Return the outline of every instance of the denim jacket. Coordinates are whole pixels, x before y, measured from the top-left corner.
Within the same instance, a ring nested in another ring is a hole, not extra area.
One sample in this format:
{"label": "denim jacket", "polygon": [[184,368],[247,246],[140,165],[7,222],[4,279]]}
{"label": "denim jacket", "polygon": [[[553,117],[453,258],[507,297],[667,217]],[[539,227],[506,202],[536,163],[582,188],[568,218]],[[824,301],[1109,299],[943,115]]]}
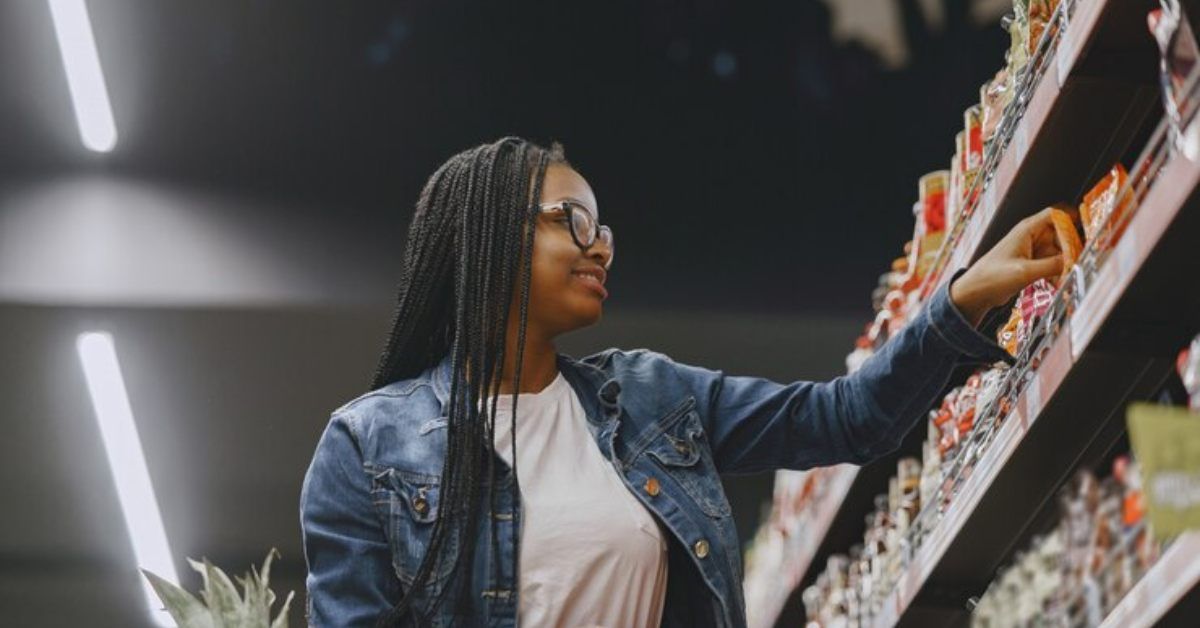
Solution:
{"label": "denim jacket", "polygon": [[[559,354],[558,367],[579,397],[596,444],[628,488],[656,518],[668,540],[668,583],[662,626],[745,626],[741,549],[719,474],[807,468],[846,462],[861,465],[897,448],[904,434],[925,415],[960,364],[1008,361],[1010,356],[972,327],[950,301],[946,282],[908,325],[855,373],[826,382],[799,381],[786,384],[678,363],[656,351],[610,349],[579,359]],[[372,626],[411,583],[439,511],[439,479],[446,443],[444,407],[449,393],[449,360],[444,360],[414,378],[393,383],[366,394],[335,410],[318,444],[302,485],[300,512],[307,576],[307,620],[312,627]],[[474,614],[458,626],[515,626],[519,595],[511,540],[520,528],[520,507],[501,489],[497,511],[480,510],[498,524],[500,565],[494,565],[489,526],[480,525],[469,589]],[[512,482],[510,469],[498,460],[498,488]],[[434,574],[432,588],[446,585],[451,575],[448,568]],[[449,625],[448,609],[433,617],[434,626]],[[417,606],[428,603],[428,590],[416,595]],[[650,478],[657,479],[657,490],[646,490]]]}

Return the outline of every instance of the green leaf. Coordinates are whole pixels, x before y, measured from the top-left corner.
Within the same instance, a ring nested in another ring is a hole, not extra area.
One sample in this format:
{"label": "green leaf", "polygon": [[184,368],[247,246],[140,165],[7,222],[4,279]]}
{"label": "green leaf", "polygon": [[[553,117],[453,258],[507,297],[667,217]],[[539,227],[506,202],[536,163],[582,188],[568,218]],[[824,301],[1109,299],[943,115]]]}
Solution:
{"label": "green leaf", "polygon": [[288,616],[289,608],[294,596],[294,591],[288,592],[288,594],[275,620],[271,623],[270,628],[287,628],[288,624]]}
{"label": "green leaf", "polygon": [[166,609],[180,628],[215,628],[211,614],[206,606],[185,590],[153,573],[145,569],[140,569],[142,573],[148,580]]}
{"label": "green leaf", "polygon": [[241,596],[226,573],[215,566],[206,558],[201,562],[188,558],[189,565],[203,577],[203,588],[200,593],[203,602],[177,586],[143,570],[168,610],[181,628],[286,628],[288,612],[295,593],[289,593],[273,623],[270,618],[270,608],[277,597],[269,587],[270,566],[273,559],[279,556],[278,550],[272,547],[264,562],[261,573],[252,565],[249,573],[235,578],[242,591]]}

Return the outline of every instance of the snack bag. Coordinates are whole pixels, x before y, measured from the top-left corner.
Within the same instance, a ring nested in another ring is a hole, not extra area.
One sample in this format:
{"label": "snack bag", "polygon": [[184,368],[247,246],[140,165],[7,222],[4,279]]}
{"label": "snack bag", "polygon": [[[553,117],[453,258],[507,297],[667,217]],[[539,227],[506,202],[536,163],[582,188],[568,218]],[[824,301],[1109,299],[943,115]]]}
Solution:
{"label": "snack bag", "polygon": [[1021,312],[1022,322],[1019,328],[1017,344],[1018,351],[1027,344],[1032,336],[1037,321],[1043,317],[1053,302],[1057,289],[1049,282],[1043,279],[1039,279],[1022,290],[1018,300],[1017,309]]}
{"label": "snack bag", "polygon": [[1029,56],[1028,49],[1029,34],[1028,9],[1028,0],[1013,0],[1014,9],[1013,13],[1006,15],[1002,20],[1002,24],[1010,35],[1010,48],[1006,53],[1007,67],[1009,74],[1015,79],[1027,64]]}
{"label": "snack bag", "polygon": [[997,131],[1005,108],[1012,99],[1013,91],[1012,80],[1007,68],[1001,68],[992,79],[981,87],[980,100],[982,111],[982,138],[985,145],[989,144],[993,139]]}
{"label": "snack bag", "polygon": [[1159,0],[1162,8],[1150,12],[1148,16],[1148,26],[1160,50],[1160,82],[1163,94],[1164,106],[1169,120],[1173,147],[1181,151],[1190,159],[1195,160],[1200,152],[1200,129],[1183,119],[1184,111],[1189,108],[1186,86],[1187,80],[1200,57],[1200,51],[1188,20],[1178,0]]}
{"label": "snack bag", "polygon": [[1008,321],[997,333],[997,343],[1011,355],[1015,357],[1018,355],[1018,339],[1021,326],[1023,322],[1020,309],[1016,307],[1014,307]]}
{"label": "snack bag", "polygon": [[1200,411],[1200,335],[1197,335],[1191,342],[1189,346],[1181,351],[1177,359],[1176,366],[1189,399],[1189,408],[1194,411]]}
{"label": "snack bag", "polygon": [[1051,24],[1051,19],[1058,4],[1058,0],[1029,0],[1028,9],[1028,18],[1029,36],[1027,44],[1028,55],[1033,55],[1040,43],[1043,34]]}
{"label": "snack bag", "polygon": [[[1122,218],[1132,205],[1132,193],[1126,186],[1128,174],[1123,165],[1118,163],[1086,194],[1080,207],[1080,215],[1086,239],[1090,241],[1096,238],[1112,225],[1120,223]],[[1125,226],[1121,225],[1114,233],[1107,246],[1111,247],[1119,238]]]}
{"label": "snack bag", "polygon": [[1051,220],[1055,229],[1056,241],[1062,253],[1063,269],[1059,279],[1060,285],[1062,280],[1066,278],[1082,252],[1083,244],[1076,229],[1072,215],[1060,206],[1055,206],[1051,212]]}

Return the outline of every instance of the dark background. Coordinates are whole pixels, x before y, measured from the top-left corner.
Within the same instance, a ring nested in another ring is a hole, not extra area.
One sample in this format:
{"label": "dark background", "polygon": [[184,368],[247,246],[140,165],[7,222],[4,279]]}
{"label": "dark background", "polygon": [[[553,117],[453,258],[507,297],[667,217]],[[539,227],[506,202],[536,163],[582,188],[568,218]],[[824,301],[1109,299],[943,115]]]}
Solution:
{"label": "dark background", "polygon": [[[241,572],[274,545],[282,550],[275,590],[298,590],[291,625],[303,624],[303,568],[297,508],[300,480],[330,410],[364,391],[385,333],[410,209],[425,178],[450,154],[509,133],[565,144],[569,158],[591,182],[619,247],[603,324],[565,338],[561,350],[578,355],[609,346],[654,348],[687,362],[783,380],[836,377],[859,329],[871,317],[869,293],[911,232],[917,178],[947,166],[964,108],[978,100],[978,87],[1002,65],[1007,39],[995,14],[957,1],[633,2],[201,2],[93,1],[88,4],[120,138],[114,152],[98,156],[81,148],[46,3],[24,0],[0,5],[0,415],[5,436],[0,447],[0,607],[18,626],[135,625],[143,616],[137,576],[73,345],[76,333],[94,328],[113,332],[170,541],[186,585],[197,586],[182,557],[207,555],[231,572]],[[837,11],[881,10],[905,54],[885,61],[870,43],[833,37]],[[772,479],[768,475],[727,482],[743,539],[753,533]]]}

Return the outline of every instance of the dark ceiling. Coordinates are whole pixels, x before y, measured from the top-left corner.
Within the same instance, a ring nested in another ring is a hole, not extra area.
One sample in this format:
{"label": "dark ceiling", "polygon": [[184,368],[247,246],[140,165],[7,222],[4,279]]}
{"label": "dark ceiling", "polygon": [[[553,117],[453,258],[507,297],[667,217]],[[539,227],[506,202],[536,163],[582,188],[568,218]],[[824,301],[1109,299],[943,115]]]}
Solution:
{"label": "dark ceiling", "polygon": [[0,137],[0,184],[80,172],[109,174],[288,203],[361,232],[363,246],[382,249],[377,263],[394,264],[410,208],[425,177],[450,154],[508,133],[564,142],[569,156],[591,182],[623,248],[619,267],[612,273],[613,305],[702,307],[706,309],[849,312],[866,319],[871,288],[910,232],[918,176],[947,165],[964,109],[1001,62],[1006,36],[994,22],[979,28],[966,18],[969,2],[944,0],[944,29],[927,28],[915,0],[893,0],[902,15],[912,64],[890,71],[868,48],[831,39],[831,12],[820,0],[720,2],[349,2],[246,0],[186,3],[108,0],[92,3],[92,18],[121,140],[114,153],[98,157],[80,150],[45,3],[30,1],[0,5]]}

